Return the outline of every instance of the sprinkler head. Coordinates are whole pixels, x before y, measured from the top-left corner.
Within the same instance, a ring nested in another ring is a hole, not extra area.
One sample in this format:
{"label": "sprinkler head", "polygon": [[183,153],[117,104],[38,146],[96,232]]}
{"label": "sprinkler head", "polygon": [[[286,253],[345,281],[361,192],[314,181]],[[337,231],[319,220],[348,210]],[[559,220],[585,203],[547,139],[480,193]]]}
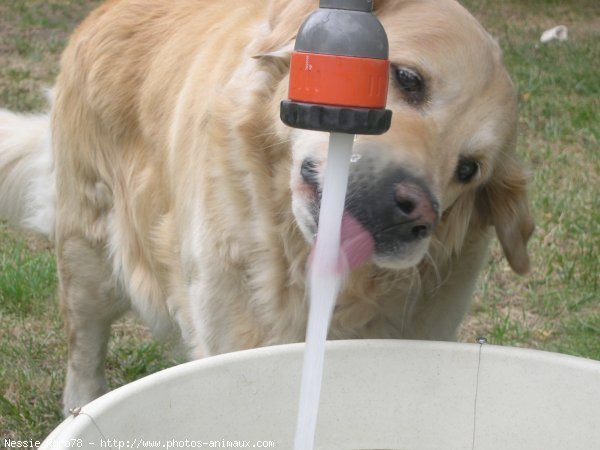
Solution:
{"label": "sprinkler head", "polygon": [[372,0],[321,0],[320,5],[303,23],[297,35],[295,47],[291,57],[290,69],[289,100],[282,101],[280,115],[283,122],[292,127],[322,131],[355,134],[382,134],[390,128],[392,111],[385,109],[387,96],[389,65],[387,36],[380,22],[372,13]]}

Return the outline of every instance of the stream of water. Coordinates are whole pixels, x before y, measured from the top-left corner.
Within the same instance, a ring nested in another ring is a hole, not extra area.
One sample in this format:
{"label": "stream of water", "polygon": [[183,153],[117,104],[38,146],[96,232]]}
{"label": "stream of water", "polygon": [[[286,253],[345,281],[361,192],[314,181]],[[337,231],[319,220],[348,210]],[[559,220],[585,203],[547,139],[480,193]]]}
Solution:
{"label": "stream of water", "polygon": [[318,233],[309,274],[310,303],[302,377],[294,450],[313,450],[314,443],[323,371],[325,343],[332,314],[345,272],[340,257],[340,248],[341,228],[354,135],[338,133],[330,133],[328,156],[324,179],[319,219]]}

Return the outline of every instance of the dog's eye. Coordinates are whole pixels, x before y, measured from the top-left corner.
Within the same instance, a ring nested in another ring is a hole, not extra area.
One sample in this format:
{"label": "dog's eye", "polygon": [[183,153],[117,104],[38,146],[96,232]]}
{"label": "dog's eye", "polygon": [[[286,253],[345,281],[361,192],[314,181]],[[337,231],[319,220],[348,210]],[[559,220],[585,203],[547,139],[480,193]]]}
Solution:
{"label": "dog's eye", "polygon": [[459,162],[456,170],[455,175],[458,181],[462,183],[467,183],[472,180],[474,176],[478,174],[480,166],[478,162],[472,159],[462,158]]}
{"label": "dog's eye", "polygon": [[425,83],[422,77],[419,73],[412,69],[395,65],[392,65],[392,69],[396,85],[398,86],[406,100],[412,104],[417,104],[422,103],[425,98]]}

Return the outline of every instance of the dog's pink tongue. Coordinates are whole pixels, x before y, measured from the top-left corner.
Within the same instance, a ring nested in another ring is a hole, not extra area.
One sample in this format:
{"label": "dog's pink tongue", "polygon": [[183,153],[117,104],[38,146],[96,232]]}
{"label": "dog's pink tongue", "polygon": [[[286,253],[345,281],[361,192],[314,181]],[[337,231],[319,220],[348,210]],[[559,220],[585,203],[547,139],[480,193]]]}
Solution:
{"label": "dog's pink tongue", "polygon": [[[341,226],[340,243],[340,250],[337,267],[332,269],[339,274],[343,274],[356,268],[368,261],[374,252],[374,241],[370,233],[353,217],[349,213],[344,212]],[[309,257],[309,264],[312,265],[315,254],[316,242]]]}
{"label": "dog's pink tongue", "polygon": [[353,217],[349,213],[345,212],[343,216],[341,230],[340,267],[342,269],[352,270],[363,264],[370,259],[374,252],[374,241],[370,233]]}

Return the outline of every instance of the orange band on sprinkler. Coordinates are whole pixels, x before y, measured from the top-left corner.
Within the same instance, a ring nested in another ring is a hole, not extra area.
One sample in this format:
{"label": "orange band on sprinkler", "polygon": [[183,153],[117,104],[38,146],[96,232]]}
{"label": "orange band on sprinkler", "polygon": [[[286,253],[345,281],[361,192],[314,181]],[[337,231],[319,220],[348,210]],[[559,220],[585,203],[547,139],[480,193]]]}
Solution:
{"label": "orange band on sprinkler", "polygon": [[385,108],[388,86],[389,60],[297,52],[293,52],[291,57],[289,95],[290,100],[299,102],[360,108],[371,108],[380,109]]}

